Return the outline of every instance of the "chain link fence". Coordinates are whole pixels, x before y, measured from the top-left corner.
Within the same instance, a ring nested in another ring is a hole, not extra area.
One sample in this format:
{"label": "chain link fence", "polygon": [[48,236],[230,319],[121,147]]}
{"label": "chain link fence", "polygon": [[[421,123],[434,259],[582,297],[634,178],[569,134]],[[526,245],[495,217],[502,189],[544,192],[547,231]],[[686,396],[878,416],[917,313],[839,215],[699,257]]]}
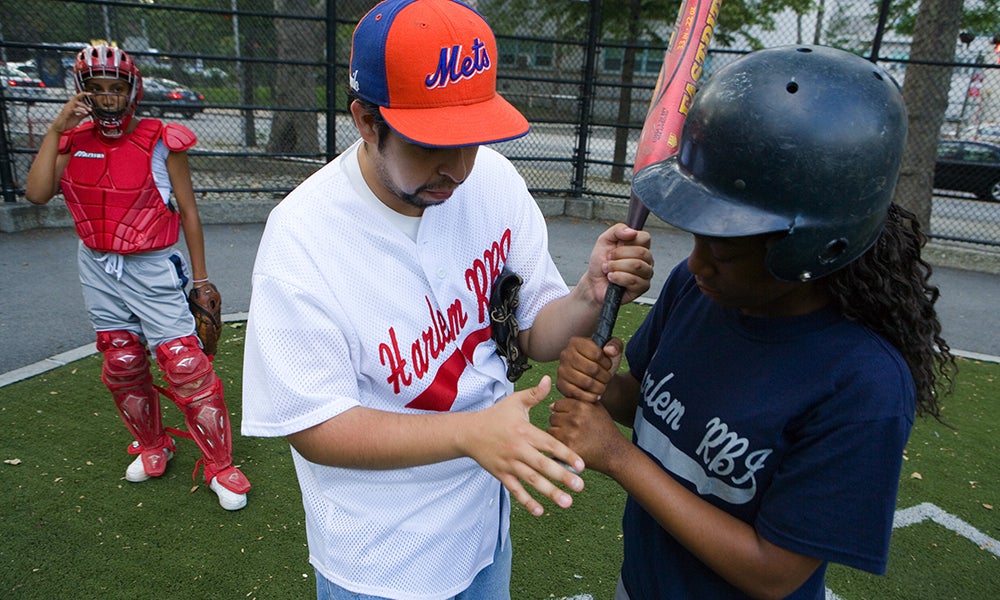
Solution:
{"label": "chain link fence", "polygon": [[[141,113],[186,124],[200,139],[190,154],[195,189],[201,200],[277,200],[357,138],[345,101],[351,36],[355,22],[373,5],[372,0],[71,0],[22,0],[6,4],[0,19],[0,61],[46,86],[11,85],[6,70],[1,93],[0,182],[4,203],[24,202],[23,189],[30,162],[52,120],[73,90],[71,75],[74,53],[93,39],[112,40],[137,58],[147,87]],[[632,0],[480,0],[471,3],[487,17],[497,34],[499,90],[530,119],[532,134],[497,146],[518,166],[535,196],[588,199],[626,205],[636,144],[680,2]],[[883,65],[903,86],[909,110],[930,114],[938,159],[917,169],[918,187],[932,193],[929,214],[931,237],[1000,246],[1000,38],[991,33],[975,35],[956,27],[955,40],[944,43],[944,60],[911,58],[916,7],[912,1],[899,8],[857,0],[823,0],[796,11],[794,1],[750,4],[739,0],[725,0],[705,64],[705,76],[754,48],[817,43],[853,51]],[[934,98],[907,94],[907,73],[917,67],[932,71]],[[976,0],[975,7],[985,6],[987,22],[995,0]],[[194,90],[202,99],[182,99],[180,89]],[[1000,32],[1000,19],[994,13],[992,25]]]}

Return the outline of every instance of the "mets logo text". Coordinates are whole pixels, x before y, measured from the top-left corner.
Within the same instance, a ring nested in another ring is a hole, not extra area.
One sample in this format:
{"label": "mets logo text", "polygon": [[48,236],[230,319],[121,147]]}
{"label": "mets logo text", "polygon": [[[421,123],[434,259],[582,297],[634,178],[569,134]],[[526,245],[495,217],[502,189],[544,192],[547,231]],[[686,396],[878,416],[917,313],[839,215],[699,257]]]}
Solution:
{"label": "mets logo text", "polygon": [[463,53],[463,46],[459,45],[441,48],[437,70],[425,76],[425,84],[428,89],[442,88],[452,83],[471,78],[476,75],[491,68],[491,61],[484,43],[476,37],[469,53]]}

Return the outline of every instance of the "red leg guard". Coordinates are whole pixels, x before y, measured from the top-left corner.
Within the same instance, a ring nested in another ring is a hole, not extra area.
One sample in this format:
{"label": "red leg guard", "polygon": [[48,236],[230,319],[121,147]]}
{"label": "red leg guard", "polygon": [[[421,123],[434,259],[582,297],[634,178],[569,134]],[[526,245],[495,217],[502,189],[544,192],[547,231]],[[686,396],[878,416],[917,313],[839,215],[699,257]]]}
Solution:
{"label": "red leg guard", "polygon": [[154,388],[146,349],[136,335],[127,331],[108,331],[97,333],[97,348],[104,356],[102,379],[110,391],[123,422],[136,441],[129,449],[130,453],[141,455],[146,474],[150,476],[162,476],[168,461],[163,449],[175,450],[173,440],[163,431],[158,391]]}
{"label": "red leg guard", "polygon": [[198,340],[194,335],[161,344],[156,350],[157,362],[167,380],[172,399],[185,416],[185,422],[192,437],[203,453],[205,469],[205,480],[210,483],[214,477],[218,476],[218,482],[231,491],[245,494],[251,487],[249,481],[237,468],[232,466],[232,445],[230,419],[224,399],[222,382],[215,375],[211,362],[202,350]]}

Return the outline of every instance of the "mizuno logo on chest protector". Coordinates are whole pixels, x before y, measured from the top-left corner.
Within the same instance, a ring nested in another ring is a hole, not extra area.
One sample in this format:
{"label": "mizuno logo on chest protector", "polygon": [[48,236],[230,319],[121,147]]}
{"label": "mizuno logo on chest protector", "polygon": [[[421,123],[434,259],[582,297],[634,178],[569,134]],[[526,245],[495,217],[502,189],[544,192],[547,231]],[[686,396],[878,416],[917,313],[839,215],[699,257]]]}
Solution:
{"label": "mizuno logo on chest protector", "polygon": [[102,153],[88,152],[83,150],[79,150],[74,153],[74,157],[83,158],[87,158],[102,159],[106,156]]}

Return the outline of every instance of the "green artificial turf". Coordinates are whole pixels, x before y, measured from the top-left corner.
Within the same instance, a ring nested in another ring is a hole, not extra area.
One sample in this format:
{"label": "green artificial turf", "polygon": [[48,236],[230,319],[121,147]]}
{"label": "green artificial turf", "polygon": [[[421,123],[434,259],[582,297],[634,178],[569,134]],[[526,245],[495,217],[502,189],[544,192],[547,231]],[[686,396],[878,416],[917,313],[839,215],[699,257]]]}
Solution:
{"label": "green artificial turf", "polygon": [[[179,451],[163,477],[138,484],[126,483],[122,473],[132,457],[124,451],[130,439],[100,378],[101,357],[93,356],[0,389],[0,507],[0,599],[159,599],[168,597],[207,599],[294,599],[315,597],[314,576],[308,562],[301,499],[286,441],[234,436],[234,459],[253,482],[247,509],[224,512],[200,478],[190,479],[199,452],[191,441],[178,437]],[[1000,402],[1000,365],[961,359],[956,393],[944,401],[946,426],[926,417],[917,421],[904,461],[898,508],[903,509],[927,503],[991,539],[1000,539],[1000,460],[997,413]],[[589,594],[596,600],[613,597],[622,551],[620,518],[625,496],[613,481],[597,473],[585,472],[586,488],[566,511],[545,500],[547,512],[536,519],[516,504],[512,511],[513,566],[512,599],[539,600]],[[879,577],[835,565],[830,568],[828,587],[843,600],[908,598],[991,600],[1000,597],[1000,561],[995,553],[930,520],[895,530],[888,575]],[[243,323],[227,324],[215,362],[238,434],[241,397]],[[620,315],[616,332],[633,331],[647,309],[626,305]],[[556,375],[554,363],[529,369],[518,387],[534,384],[544,374]],[[172,403],[163,402],[164,425],[181,428],[183,419]],[[547,418],[547,401],[532,410],[532,421],[544,428]]]}

